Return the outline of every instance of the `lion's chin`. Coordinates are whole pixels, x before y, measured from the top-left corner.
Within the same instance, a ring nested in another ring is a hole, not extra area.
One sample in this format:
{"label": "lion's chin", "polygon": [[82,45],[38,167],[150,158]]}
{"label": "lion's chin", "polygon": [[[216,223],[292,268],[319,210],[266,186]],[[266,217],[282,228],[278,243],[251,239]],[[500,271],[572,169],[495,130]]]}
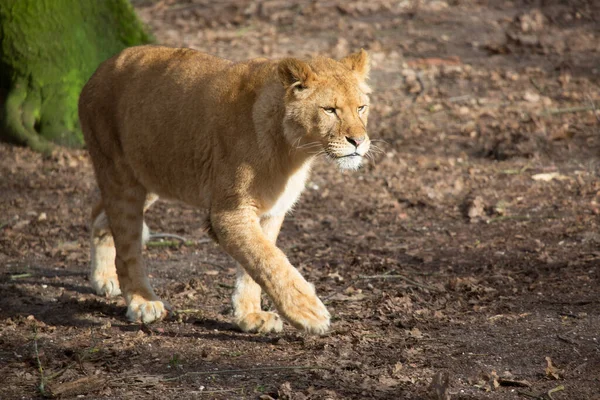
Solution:
{"label": "lion's chin", "polygon": [[348,156],[336,158],[336,162],[340,170],[356,170],[362,165],[362,161],[363,157],[359,155],[351,155],[353,156]]}

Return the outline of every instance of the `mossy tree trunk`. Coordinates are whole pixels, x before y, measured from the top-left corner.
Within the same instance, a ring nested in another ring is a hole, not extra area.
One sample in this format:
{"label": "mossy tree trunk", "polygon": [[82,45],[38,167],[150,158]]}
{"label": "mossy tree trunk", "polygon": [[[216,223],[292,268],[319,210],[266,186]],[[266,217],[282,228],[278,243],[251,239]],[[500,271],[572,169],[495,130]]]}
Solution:
{"label": "mossy tree trunk", "polygon": [[0,0],[0,140],[26,145],[38,151],[49,151],[53,143],[69,146],[80,146],[83,142],[77,115],[77,103],[81,89],[100,63],[126,47],[151,42],[151,37],[147,34],[128,0]]}

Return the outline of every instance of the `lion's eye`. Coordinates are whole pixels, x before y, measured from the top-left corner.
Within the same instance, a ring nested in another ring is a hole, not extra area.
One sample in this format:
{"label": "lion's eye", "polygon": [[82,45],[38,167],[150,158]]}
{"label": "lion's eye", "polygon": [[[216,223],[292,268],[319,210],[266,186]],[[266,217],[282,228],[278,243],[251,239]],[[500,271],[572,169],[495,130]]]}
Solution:
{"label": "lion's eye", "polygon": [[361,105],[363,106],[359,106],[358,109],[357,109],[359,113],[363,113],[366,110],[367,106],[365,105]]}
{"label": "lion's eye", "polygon": [[332,115],[336,115],[336,109],[332,107],[323,107],[323,110],[328,114]]}

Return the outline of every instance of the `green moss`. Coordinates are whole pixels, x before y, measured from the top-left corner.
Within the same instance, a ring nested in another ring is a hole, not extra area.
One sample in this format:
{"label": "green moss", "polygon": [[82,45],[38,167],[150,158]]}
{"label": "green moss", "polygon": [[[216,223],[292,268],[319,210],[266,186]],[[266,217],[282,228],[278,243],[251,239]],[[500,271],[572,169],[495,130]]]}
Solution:
{"label": "green moss", "polygon": [[152,38],[147,34],[128,0],[81,1],[77,0],[0,0],[0,103],[3,92],[6,99],[2,104],[0,139],[40,147],[39,143],[49,142],[78,147],[83,143],[77,116],[77,102],[81,89],[100,63],[126,47],[151,42]]}
{"label": "green moss", "polygon": [[39,112],[39,103],[35,95],[30,94],[28,87],[23,81],[17,81],[7,97],[3,106],[3,129],[10,134],[9,139],[14,142],[20,143],[28,146],[37,151],[44,152],[48,152],[51,148],[51,144],[47,141],[36,134],[30,128],[35,125],[36,116]]}

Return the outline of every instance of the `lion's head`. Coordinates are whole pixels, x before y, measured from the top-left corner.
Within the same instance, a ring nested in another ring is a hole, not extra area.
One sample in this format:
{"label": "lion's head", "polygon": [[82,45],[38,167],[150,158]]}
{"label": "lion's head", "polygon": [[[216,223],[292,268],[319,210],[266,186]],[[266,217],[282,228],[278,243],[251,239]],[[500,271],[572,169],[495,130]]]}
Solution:
{"label": "lion's head", "polygon": [[278,74],[286,90],[285,100],[286,106],[284,123],[286,136],[291,145],[298,150],[314,154],[323,153],[335,160],[340,169],[357,169],[371,146],[366,127],[369,110],[369,87],[365,82],[369,72],[369,56],[362,50],[339,61],[321,57],[317,57],[305,62],[297,59],[290,58],[279,61]]}

